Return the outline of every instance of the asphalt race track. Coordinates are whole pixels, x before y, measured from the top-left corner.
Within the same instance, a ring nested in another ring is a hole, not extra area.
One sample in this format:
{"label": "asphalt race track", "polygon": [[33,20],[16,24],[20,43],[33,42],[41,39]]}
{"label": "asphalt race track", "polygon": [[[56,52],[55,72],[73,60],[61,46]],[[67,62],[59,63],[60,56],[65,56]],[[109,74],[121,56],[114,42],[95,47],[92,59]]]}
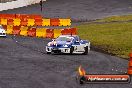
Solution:
{"label": "asphalt race track", "polygon": [[116,74],[124,74],[127,70],[127,65],[128,61],[112,56],[93,51],[91,51],[89,55],[47,55],[45,49],[45,45],[51,40],[47,39],[39,38],[40,39],[28,37],[12,36],[7,36],[7,38],[0,38],[0,88],[131,88],[132,84],[92,84],[80,85],[76,82],[77,70],[80,65],[81,65],[86,69],[88,74],[111,74],[109,73]]}
{"label": "asphalt race track", "polygon": [[[46,44],[51,40],[49,39],[37,38],[7,35],[7,38],[0,38],[0,88],[132,88],[132,82],[129,84],[92,84],[80,85],[76,82],[76,78],[77,70],[80,65],[86,69],[87,73],[90,74],[123,74],[127,71],[128,61],[120,58],[93,51],[90,52],[89,55],[47,55],[45,49]],[[28,14],[34,13],[41,14],[47,17],[71,17],[71,18],[80,20],[80,19],[84,20],[88,19],[89,20],[93,19],[92,20],[106,16],[115,15],[127,14],[132,12],[132,0],[46,0],[48,1],[44,3],[43,8],[43,13],[40,12],[40,7],[38,4],[30,6],[17,9],[0,12],[1,13],[30,13]]]}
{"label": "asphalt race track", "polygon": [[106,16],[115,15],[119,15],[132,13],[132,0],[47,0],[47,1],[43,3],[43,12],[41,12],[40,7],[40,5],[38,4],[22,8],[11,10],[0,12],[1,13],[30,13],[41,14],[46,17],[71,17],[72,19],[81,20],[91,20],[101,18]]}

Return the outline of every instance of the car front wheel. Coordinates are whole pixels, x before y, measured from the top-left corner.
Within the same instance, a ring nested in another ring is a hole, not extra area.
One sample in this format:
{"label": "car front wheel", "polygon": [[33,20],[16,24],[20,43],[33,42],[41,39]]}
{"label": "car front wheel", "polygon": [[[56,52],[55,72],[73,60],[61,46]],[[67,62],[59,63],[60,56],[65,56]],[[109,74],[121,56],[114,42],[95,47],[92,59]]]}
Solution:
{"label": "car front wheel", "polygon": [[85,50],[83,54],[86,55],[89,53],[88,46],[84,47],[84,49]]}
{"label": "car front wheel", "polygon": [[73,54],[74,48],[72,45],[70,49],[70,54]]}

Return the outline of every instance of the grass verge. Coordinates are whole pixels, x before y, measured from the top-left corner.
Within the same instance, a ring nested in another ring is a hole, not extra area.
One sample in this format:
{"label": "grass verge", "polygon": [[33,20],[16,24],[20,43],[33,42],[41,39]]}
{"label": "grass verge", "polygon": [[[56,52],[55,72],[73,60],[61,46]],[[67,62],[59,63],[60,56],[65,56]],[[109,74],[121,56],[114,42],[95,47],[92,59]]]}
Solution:
{"label": "grass verge", "polygon": [[125,21],[132,21],[132,15],[124,15],[120,16],[115,16],[107,17],[103,19],[96,20],[95,22],[112,22]]}
{"label": "grass verge", "polygon": [[78,29],[78,33],[82,39],[86,39],[91,41],[92,46],[94,46],[96,48],[103,50],[103,51],[108,53],[113,54],[119,57],[126,58],[128,59],[130,57],[128,56],[132,48],[132,22],[114,22],[112,23],[88,23],[77,26],[77,27],[79,30]]}

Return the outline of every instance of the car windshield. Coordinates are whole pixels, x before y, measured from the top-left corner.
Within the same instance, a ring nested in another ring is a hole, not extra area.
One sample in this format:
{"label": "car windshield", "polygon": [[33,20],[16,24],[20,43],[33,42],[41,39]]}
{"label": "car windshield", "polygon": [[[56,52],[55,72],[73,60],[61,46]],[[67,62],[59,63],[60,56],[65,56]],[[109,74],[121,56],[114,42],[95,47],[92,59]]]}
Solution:
{"label": "car windshield", "polygon": [[70,42],[74,39],[71,37],[59,37],[55,40],[58,41],[65,41]]}

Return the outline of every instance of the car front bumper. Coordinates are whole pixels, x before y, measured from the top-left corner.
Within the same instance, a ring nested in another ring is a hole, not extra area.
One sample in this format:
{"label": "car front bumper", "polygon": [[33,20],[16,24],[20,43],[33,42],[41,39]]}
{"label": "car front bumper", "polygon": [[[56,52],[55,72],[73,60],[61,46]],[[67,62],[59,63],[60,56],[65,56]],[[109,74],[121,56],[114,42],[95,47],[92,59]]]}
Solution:
{"label": "car front bumper", "polygon": [[0,37],[6,37],[6,33],[0,33]]}
{"label": "car front bumper", "polygon": [[46,52],[61,53],[70,53],[70,48],[63,48],[51,47],[46,46]]}

